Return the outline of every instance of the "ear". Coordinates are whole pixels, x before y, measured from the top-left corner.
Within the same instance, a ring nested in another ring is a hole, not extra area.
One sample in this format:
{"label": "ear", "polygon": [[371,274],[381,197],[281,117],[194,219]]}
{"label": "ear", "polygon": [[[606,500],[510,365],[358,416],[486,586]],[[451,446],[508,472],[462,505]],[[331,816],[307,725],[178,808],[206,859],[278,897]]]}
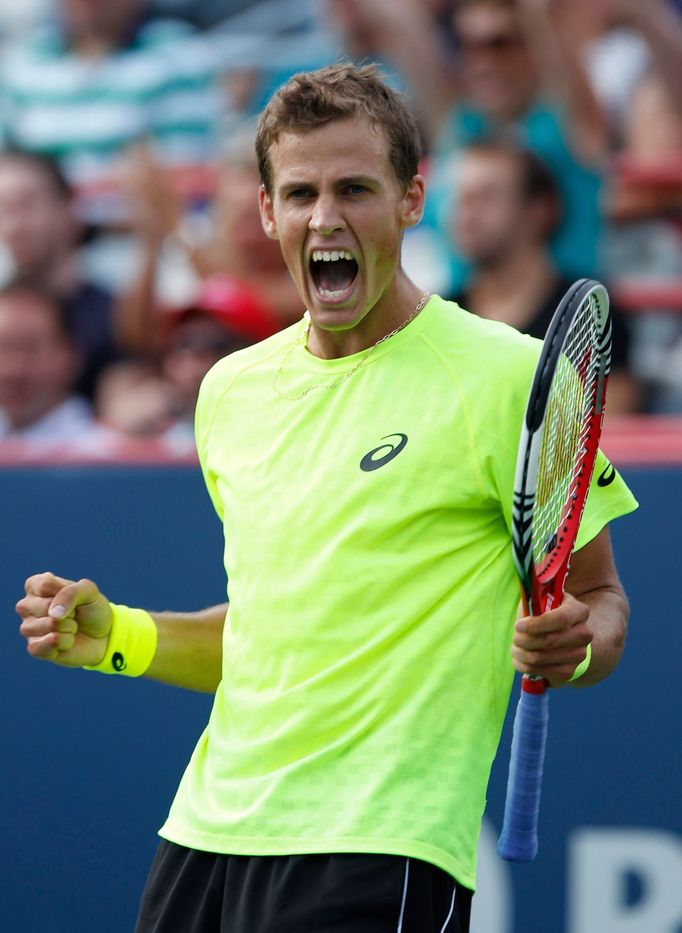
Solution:
{"label": "ear", "polygon": [[264,186],[260,184],[258,195],[258,199],[261,222],[264,231],[269,238],[277,240],[278,238],[277,225],[271,196],[266,191]]}
{"label": "ear", "polygon": [[423,214],[425,198],[425,184],[423,176],[417,174],[412,178],[402,199],[400,211],[400,217],[403,228],[413,227],[419,222]]}

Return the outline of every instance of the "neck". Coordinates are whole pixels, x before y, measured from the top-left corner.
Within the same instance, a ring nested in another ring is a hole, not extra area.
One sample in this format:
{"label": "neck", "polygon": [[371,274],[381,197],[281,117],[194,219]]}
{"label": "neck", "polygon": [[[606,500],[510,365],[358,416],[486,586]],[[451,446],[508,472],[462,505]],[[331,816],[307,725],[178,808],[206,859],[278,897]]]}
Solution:
{"label": "neck", "polygon": [[424,293],[402,273],[400,277],[358,321],[342,330],[329,330],[312,318],[307,337],[307,347],[310,353],[323,359],[334,359],[352,355],[370,349],[396,331],[402,328],[421,311],[420,303]]}
{"label": "neck", "polygon": [[518,249],[515,253],[476,271],[468,290],[469,310],[483,317],[502,321],[520,329],[532,318],[537,307],[549,292],[556,278],[556,270],[548,254],[534,244],[529,244]]}

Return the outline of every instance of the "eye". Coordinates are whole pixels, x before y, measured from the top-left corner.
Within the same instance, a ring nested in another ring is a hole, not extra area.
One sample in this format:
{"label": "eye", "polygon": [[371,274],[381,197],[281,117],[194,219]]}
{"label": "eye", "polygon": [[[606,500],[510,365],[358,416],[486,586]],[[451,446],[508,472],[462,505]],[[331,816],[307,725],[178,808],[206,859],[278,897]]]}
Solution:
{"label": "eye", "polygon": [[302,200],[307,199],[313,196],[312,189],[302,187],[290,190],[286,196],[288,200]]}
{"label": "eye", "polygon": [[353,195],[357,195],[367,193],[368,189],[364,184],[358,183],[353,183],[346,186],[344,190],[347,194]]}

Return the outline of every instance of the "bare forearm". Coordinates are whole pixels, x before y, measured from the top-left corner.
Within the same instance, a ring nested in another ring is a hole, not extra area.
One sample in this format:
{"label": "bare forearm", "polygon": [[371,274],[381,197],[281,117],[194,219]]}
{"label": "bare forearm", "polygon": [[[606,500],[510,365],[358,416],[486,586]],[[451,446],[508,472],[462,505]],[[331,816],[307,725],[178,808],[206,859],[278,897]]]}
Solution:
{"label": "bare forearm", "polygon": [[678,13],[662,0],[649,0],[645,2],[630,0],[622,0],[626,10],[631,14],[634,23],[648,43],[656,69],[668,88],[671,102],[682,117],[682,102],[680,92],[682,85],[682,19]]}
{"label": "bare forearm", "polygon": [[437,32],[428,14],[418,3],[405,2],[396,6],[396,12],[400,9],[394,27],[389,24],[383,32],[383,50],[386,57],[400,68],[417,100],[419,117],[427,138],[427,144],[431,149],[437,141],[448,110],[454,103],[456,96],[452,74],[448,74],[447,65]]}
{"label": "bare forearm", "polygon": [[588,687],[606,678],[617,666],[623,653],[629,613],[629,606],[623,590],[617,585],[610,585],[583,593],[577,597],[590,608],[589,624],[593,634],[593,639],[591,643],[591,660],[587,671],[570,686],[577,687]]}
{"label": "bare forearm", "polygon": [[221,604],[198,612],[188,613],[161,612],[152,614],[158,629],[157,649],[152,662],[144,675],[148,678],[168,684],[202,692],[214,693],[221,679],[222,653],[222,636],[227,604]]}
{"label": "bare forearm", "polygon": [[544,86],[551,89],[564,106],[569,117],[568,126],[575,150],[586,162],[599,162],[605,154],[607,146],[607,125],[604,112],[591,86],[581,58],[580,49],[563,27],[555,0],[523,0],[520,6],[523,26],[530,45],[539,63]]}
{"label": "bare forearm", "polygon": [[426,134],[429,147],[438,136],[454,93],[448,78],[448,65],[430,12],[417,0],[373,0],[372,4],[363,0],[345,0],[344,6],[352,24],[366,36],[379,54],[404,76],[416,100],[420,123]]}
{"label": "bare forearm", "polygon": [[154,318],[155,306],[155,286],[160,244],[144,238],[141,244],[142,259],[137,277],[129,289],[120,296],[117,304],[115,325],[118,341],[125,350],[133,355],[146,357],[155,355],[158,342]]}

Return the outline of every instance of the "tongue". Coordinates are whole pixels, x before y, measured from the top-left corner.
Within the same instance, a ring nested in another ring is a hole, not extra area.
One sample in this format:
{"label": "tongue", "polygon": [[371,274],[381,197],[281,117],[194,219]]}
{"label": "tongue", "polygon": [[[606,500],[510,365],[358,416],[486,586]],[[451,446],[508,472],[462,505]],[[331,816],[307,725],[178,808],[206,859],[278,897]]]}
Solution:
{"label": "tongue", "polygon": [[356,274],[357,267],[355,262],[347,260],[337,260],[339,261],[317,263],[318,279],[318,285],[324,289],[330,291],[337,291],[342,290],[350,286]]}

